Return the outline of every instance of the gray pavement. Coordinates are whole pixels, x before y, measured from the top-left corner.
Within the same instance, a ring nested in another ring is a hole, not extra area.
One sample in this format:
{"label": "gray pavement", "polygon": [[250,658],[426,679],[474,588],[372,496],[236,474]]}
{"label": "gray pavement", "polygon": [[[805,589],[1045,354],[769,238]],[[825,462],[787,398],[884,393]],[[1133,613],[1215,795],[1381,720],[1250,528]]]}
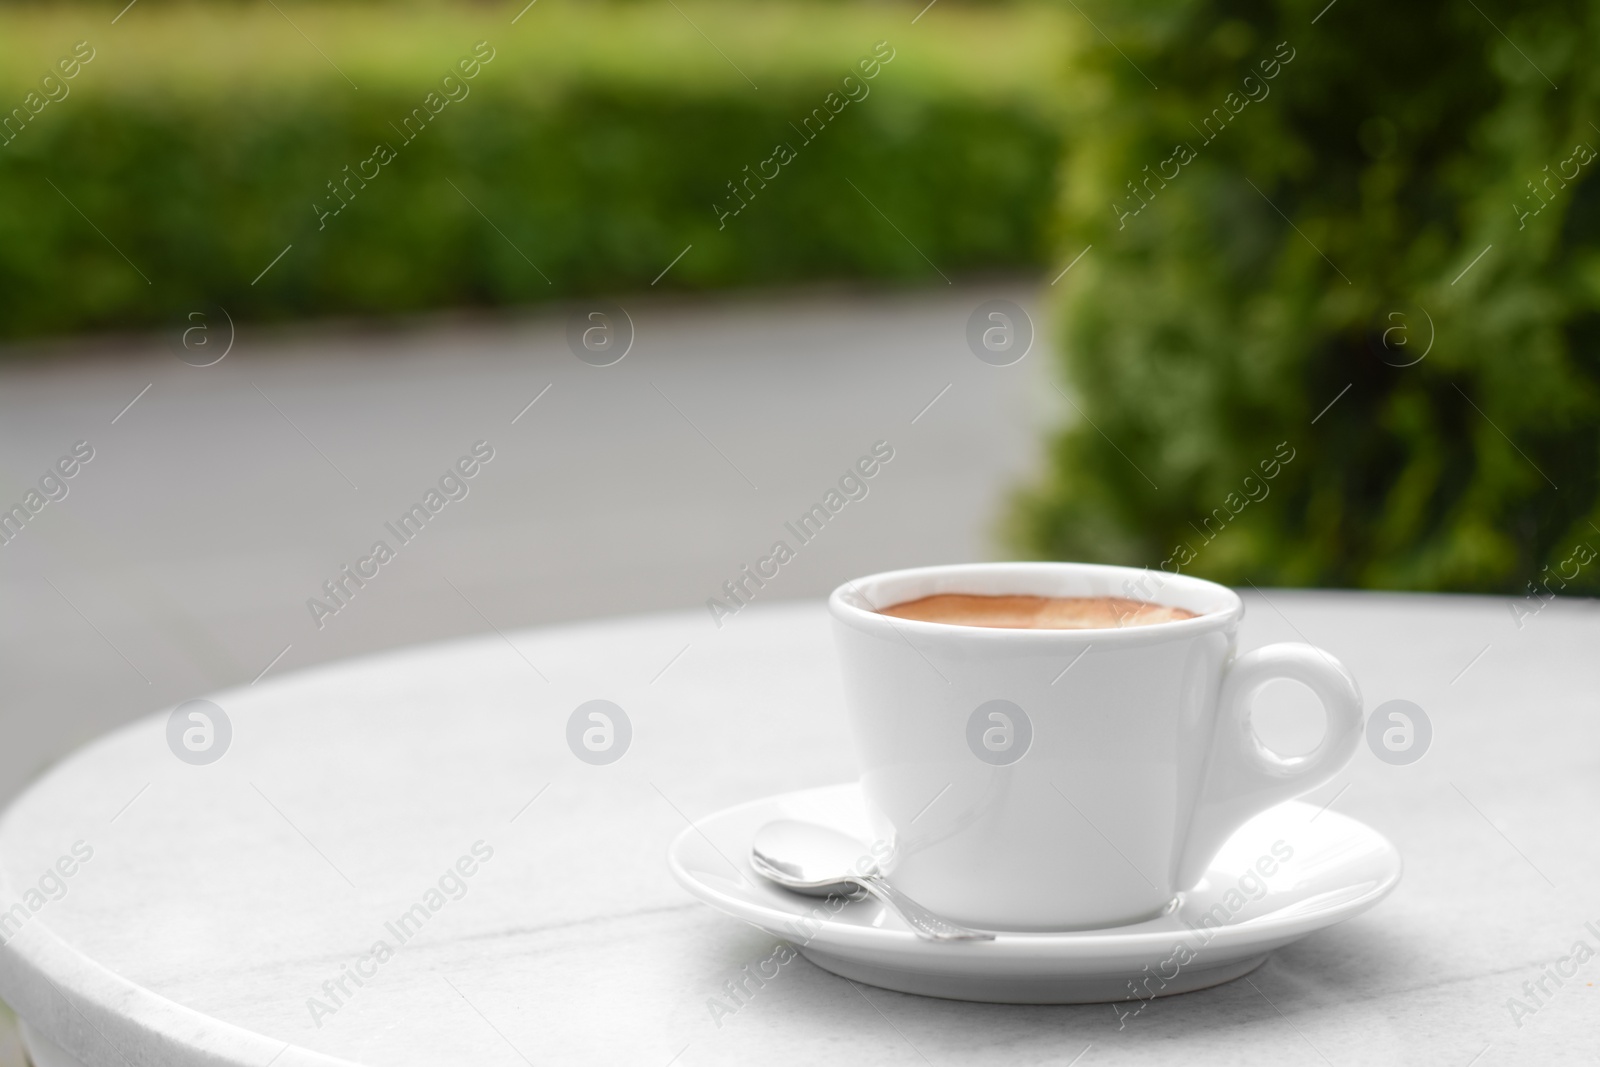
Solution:
{"label": "gray pavement", "polygon": [[[0,707],[0,803],[72,748],[121,723],[215,689],[368,651],[470,633],[633,612],[701,607],[785,534],[880,439],[894,457],[757,595],[764,602],[823,595],[844,577],[894,566],[1000,557],[1003,502],[1041,463],[1044,431],[1070,410],[1052,385],[1047,293],[1015,283],[884,295],[801,294],[626,302],[637,336],[625,359],[605,368],[582,363],[569,348],[565,310],[508,317],[433,317],[390,326],[327,324],[275,331],[241,326],[226,359],[201,369],[178,360],[164,337],[55,344],[0,352],[0,510],[18,503],[80,440],[94,452],[0,551],[5,698]],[[968,315],[989,297],[1011,298],[1032,313],[1040,340],[1021,363],[999,368],[977,360],[965,342]],[[407,544],[388,530],[481,440],[494,452]],[[395,555],[340,605],[322,591],[382,539]],[[306,602],[314,596],[338,611],[315,619]]]}

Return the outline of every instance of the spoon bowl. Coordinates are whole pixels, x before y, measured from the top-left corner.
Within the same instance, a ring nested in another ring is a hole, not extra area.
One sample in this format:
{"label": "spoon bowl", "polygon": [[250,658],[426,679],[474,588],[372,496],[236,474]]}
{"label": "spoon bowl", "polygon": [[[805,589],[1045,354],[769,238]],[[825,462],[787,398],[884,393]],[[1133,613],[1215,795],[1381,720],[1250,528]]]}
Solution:
{"label": "spoon bowl", "polygon": [[752,844],[751,863],[763,876],[795,891],[818,896],[857,892],[860,887],[849,877],[842,877],[842,871],[864,878],[880,873],[877,861],[866,847],[850,836],[823,825],[791,820],[777,820],[765,824],[757,833]]}

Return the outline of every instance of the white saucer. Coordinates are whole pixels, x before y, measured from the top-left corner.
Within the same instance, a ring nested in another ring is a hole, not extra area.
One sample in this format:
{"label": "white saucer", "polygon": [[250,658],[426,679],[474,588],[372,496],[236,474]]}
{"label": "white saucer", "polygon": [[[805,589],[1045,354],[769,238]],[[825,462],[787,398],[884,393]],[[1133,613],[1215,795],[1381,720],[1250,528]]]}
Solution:
{"label": "white saucer", "polygon": [[1287,802],[1253,819],[1227,842],[1200,883],[1160,917],[1124,927],[1067,933],[1001,934],[989,942],[934,942],[921,939],[873,899],[846,902],[806,897],[778,888],[754,873],[747,862],[755,830],[773,818],[819,821],[870,841],[858,785],[849,783],[765,798],[715,813],[678,835],[669,849],[669,866],[680,884],[700,900],[788,941],[817,966],[849,979],[902,992],[955,999],[1007,1003],[1088,1003],[1145,999],[1209,987],[1250,973],[1273,950],[1372,907],[1397,885],[1403,868],[1398,851],[1382,835],[1354,819],[1300,802]]}

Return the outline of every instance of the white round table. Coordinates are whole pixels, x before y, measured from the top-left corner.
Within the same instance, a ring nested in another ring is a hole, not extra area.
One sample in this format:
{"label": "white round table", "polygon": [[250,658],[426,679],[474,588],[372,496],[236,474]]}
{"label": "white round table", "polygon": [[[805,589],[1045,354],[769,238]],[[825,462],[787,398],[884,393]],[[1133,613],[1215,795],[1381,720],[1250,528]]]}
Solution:
{"label": "white round table", "polygon": [[[364,1064],[403,1067],[460,1063],[809,1064],[847,1057],[874,1063],[1130,1063],[1158,1057],[1196,1063],[1593,1062],[1600,1010],[1600,958],[1574,962],[1577,941],[1600,951],[1600,859],[1593,828],[1600,801],[1597,617],[1589,603],[1559,603],[1521,621],[1498,599],[1251,592],[1243,645],[1306,639],[1342,657],[1361,681],[1368,708],[1401,697],[1426,709],[1434,738],[1421,761],[1395,767],[1363,748],[1345,776],[1309,799],[1371,823],[1400,846],[1409,869],[1398,891],[1374,911],[1280,951],[1249,980],[1155,1002],[1121,1028],[1111,1006],[1021,1007],[930,1000],[850,984],[797,959],[729,1014],[725,983],[774,952],[773,938],[692,902],[667,874],[663,849],[690,821],[738,801],[853,777],[826,614],[818,603],[751,608],[716,630],[703,612],[566,626],[399,651],[211,695],[232,726],[224,756],[204,766],[183,761],[168,744],[168,709],[88,745],[35,783],[0,820],[0,995],[16,1009],[39,1067]],[[628,751],[615,763],[586,763],[568,743],[568,719],[590,700],[613,701],[632,725]]]}

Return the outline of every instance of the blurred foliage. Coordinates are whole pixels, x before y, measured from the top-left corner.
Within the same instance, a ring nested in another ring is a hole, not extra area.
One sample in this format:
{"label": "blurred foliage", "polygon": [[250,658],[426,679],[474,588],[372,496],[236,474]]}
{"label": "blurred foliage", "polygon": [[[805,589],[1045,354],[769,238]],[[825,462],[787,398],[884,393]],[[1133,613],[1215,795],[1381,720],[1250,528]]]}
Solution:
{"label": "blurred foliage", "polygon": [[1179,570],[1232,583],[1508,592],[1599,590],[1600,352],[1600,117],[1597,101],[1600,4],[1556,2],[1388,5],[1381,12],[1326,0],[1156,0],[1142,4],[1084,4],[1105,37],[1085,35],[1071,55],[1073,113],[1060,205],[1062,262],[1093,246],[1062,283],[1066,370],[1082,414],[1053,443],[1050,473],[1015,513],[1017,540],[1033,553]]}
{"label": "blurred foliage", "polygon": [[[1047,86],[1068,38],[1061,15],[1041,6],[949,7],[912,25],[918,6],[790,0],[754,5],[717,0],[677,0],[677,4],[537,4],[487,5],[138,4],[110,22],[122,5],[9,7],[0,12],[0,110],[24,105],[30,92],[58,94],[0,148],[0,336],[176,324],[199,304],[221,303],[236,320],[499,304],[647,289],[687,244],[693,246],[655,288],[685,290],[846,278],[924,281],[946,274],[1038,268],[1045,263],[1061,123]],[[481,40],[495,56],[412,142],[400,136],[401,122]],[[794,129],[885,39],[895,58],[808,144]],[[715,207],[784,140],[798,153],[740,215],[721,221]],[[359,169],[381,142],[396,152],[333,218],[319,212],[338,203],[328,185]],[[82,40],[95,56],[66,81],[56,67]],[[252,282],[291,243],[283,260]]]}

